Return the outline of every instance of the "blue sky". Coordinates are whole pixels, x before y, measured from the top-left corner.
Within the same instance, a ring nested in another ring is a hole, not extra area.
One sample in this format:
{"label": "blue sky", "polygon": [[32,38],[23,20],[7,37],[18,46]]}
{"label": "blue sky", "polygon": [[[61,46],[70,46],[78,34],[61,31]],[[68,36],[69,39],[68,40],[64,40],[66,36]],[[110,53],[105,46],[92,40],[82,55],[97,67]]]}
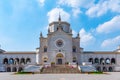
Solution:
{"label": "blue sky", "polygon": [[85,49],[83,50],[92,51],[112,51],[116,49],[119,44],[120,46],[120,0],[0,0],[0,43],[3,49],[7,51],[35,51],[35,48],[39,47],[39,40],[40,32],[42,32],[44,36],[46,36],[48,29],[47,31],[48,25],[49,23],[58,19],[59,12],[60,12],[62,20],[70,23],[73,30],[73,34],[74,38],[78,33],[80,33],[81,41],[80,45]]}

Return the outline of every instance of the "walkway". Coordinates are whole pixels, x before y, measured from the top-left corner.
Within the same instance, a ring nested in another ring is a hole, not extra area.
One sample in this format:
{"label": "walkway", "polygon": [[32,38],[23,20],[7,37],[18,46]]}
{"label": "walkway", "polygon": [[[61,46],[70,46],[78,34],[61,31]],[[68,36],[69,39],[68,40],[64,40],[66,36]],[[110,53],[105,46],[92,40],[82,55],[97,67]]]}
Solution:
{"label": "walkway", "polygon": [[0,80],[120,80],[120,75],[119,77],[120,73],[120,72],[110,72],[112,73],[104,74],[98,74],[100,75],[96,74],[37,74],[31,75],[33,74],[21,75],[13,75],[13,73],[0,73]]}

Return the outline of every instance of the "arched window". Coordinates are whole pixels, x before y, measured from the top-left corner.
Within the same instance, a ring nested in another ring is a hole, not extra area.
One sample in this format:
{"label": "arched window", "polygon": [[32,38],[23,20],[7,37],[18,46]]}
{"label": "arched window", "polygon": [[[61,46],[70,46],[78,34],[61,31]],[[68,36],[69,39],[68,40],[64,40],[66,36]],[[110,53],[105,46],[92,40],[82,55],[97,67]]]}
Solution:
{"label": "arched window", "polygon": [[8,64],[8,59],[6,58],[3,59],[3,64]]}
{"label": "arched window", "polygon": [[108,58],[106,58],[105,62],[106,64],[110,64],[110,59]]}
{"label": "arched window", "polygon": [[14,64],[14,59],[12,58],[9,59],[9,64]]}
{"label": "arched window", "polygon": [[116,62],[115,58],[112,58],[111,60],[111,64],[115,64]]}
{"label": "arched window", "polygon": [[15,58],[15,64],[19,64],[19,58]]}
{"label": "arched window", "polygon": [[73,52],[76,52],[76,48],[77,47],[73,46]]}
{"label": "arched window", "polygon": [[47,47],[45,45],[44,50],[44,52],[47,52]]}
{"label": "arched window", "polygon": [[29,59],[28,57],[26,60],[26,63],[30,63],[31,61],[30,57]]}
{"label": "arched window", "polygon": [[99,59],[97,58],[95,58],[94,61],[95,63],[99,63]]}
{"label": "arched window", "polygon": [[93,65],[93,58],[89,58],[89,62],[92,62]]}
{"label": "arched window", "polygon": [[105,62],[104,58],[101,58],[100,60],[100,64],[103,64],[104,66]]}
{"label": "arched window", "polygon": [[25,64],[25,59],[23,58],[22,57],[20,63],[23,64]]}

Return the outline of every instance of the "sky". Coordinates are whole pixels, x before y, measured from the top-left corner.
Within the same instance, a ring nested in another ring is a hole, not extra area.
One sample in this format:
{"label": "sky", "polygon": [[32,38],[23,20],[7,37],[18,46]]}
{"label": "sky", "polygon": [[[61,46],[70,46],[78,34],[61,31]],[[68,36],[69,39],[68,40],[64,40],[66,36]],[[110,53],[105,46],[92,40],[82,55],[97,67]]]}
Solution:
{"label": "sky", "polygon": [[40,33],[42,32],[44,36],[47,36],[48,26],[52,21],[54,21],[58,20],[59,12],[60,12],[61,17],[62,21],[70,22],[73,35],[74,38],[79,32],[80,36],[80,47],[84,48],[85,51],[114,51],[120,44],[120,0],[0,0],[0,42],[1,48],[7,51],[35,51],[36,48],[40,46],[39,41]]}

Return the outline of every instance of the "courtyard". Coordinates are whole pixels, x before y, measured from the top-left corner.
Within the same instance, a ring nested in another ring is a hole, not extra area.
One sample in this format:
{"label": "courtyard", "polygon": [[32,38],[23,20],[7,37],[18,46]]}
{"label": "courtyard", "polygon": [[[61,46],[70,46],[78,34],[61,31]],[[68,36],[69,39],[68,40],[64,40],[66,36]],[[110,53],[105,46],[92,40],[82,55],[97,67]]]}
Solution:
{"label": "courtyard", "polygon": [[107,72],[107,74],[20,74],[16,75],[13,73],[4,72],[0,73],[0,80],[120,80],[120,72]]}

